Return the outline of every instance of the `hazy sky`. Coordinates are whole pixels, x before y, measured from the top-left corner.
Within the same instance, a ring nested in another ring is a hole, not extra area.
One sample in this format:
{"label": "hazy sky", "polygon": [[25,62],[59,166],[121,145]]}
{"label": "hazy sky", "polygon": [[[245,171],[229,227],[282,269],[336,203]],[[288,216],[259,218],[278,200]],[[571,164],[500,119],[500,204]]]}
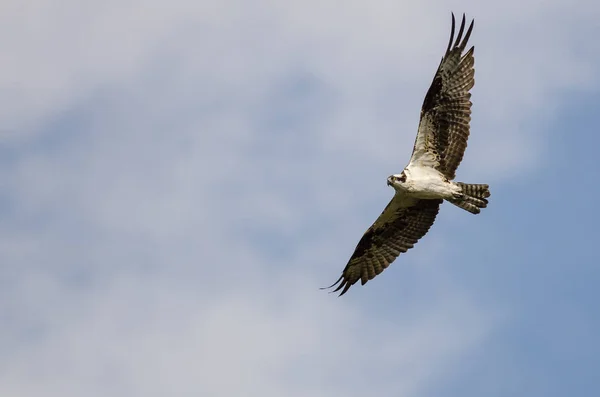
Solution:
{"label": "hazy sky", "polygon": [[[14,397],[149,397],[153,396],[278,397],[399,396],[403,397],[600,396],[600,315],[598,311],[600,272],[596,203],[598,195],[598,110],[600,106],[600,4],[593,1],[393,1],[111,0],[88,2],[69,0],[3,0],[0,13],[0,395]],[[457,180],[491,184],[490,206],[476,216],[445,203],[431,232],[380,276],[363,287],[357,285],[341,298],[318,289],[336,281],[360,237],[394,194],[385,179],[405,167],[413,145],[421,103],[448,42],[451,11],[475,18],[474,34],[476,79],[471,137]]]}

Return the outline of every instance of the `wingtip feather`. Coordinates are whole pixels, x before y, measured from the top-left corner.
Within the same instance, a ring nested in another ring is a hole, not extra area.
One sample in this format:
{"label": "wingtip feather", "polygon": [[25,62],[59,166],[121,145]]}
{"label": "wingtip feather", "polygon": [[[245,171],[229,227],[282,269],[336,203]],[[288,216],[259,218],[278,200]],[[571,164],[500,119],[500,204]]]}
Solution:
{"label": "wingtip feather", "polygon": [[464,32],[465,24],[465,15],[463,12],[463,16],[462,18],[460,27],[453,47],[457,47],[460,43]]}
{"label": "wingtip feather", "polygon": [[454,37],[455,27],[455,17],[452,11],[452,18],[451,33],[449,41],[447,48],[446,54],[449,53],[452,47],[452,45]]}
{"label": "wingtip feather", "polygon": [[[454,37],[456,26],[456,22],[455,17],[453,12],[451,12],[452,20],[451,33],[449,42],[447,48],[446,53],[448,53],[454,48],[460,48],[462,52],[466,46],[472,32],[474,25],[474,19],[471,21],[465,35],[466,15],[465,13],[463,13],[460,27],[455,40]],[[464,38],[462,37],[465,33]]]}
{"label": "wingtip feather", "polygon": [[327,287],[322,287],[318,289],[323,290],[329,289],[333,287],[337,284],[343,279],[343,274],[341,277],[336,280],[333,284]]}
{"label": "wingtip feather", "polygon": [[331,291],[328,292],[330,293],[334,293],[338,291],[343,288],[342,292],[337,296],[340,297],[346,293],[352,284],[347,280],[344,279],[344,275],[342,275],[331,285],[327,287],[323,287],[319,290],[324,290],[334,288],[337,284],[337,288]]}
{"label": "wingtip feather", "polygon": [[467,31],[464,39],[461,45],[461,53],[463,49],[464,50],[472,32],[474,25],[474,18],[471,22]]}

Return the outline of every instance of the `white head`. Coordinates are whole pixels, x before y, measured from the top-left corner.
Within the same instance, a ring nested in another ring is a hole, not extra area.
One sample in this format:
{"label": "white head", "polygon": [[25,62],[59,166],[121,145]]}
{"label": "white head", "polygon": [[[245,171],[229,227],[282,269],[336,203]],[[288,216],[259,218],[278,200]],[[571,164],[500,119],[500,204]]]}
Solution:
{"label": "white head", "polygon": [[392,186],[395,190],[405,190],[408,188],[405,186],[406,180],[407,180],[405,171],[401,172],[403,173],[391,175],[387,179],[387,184],[388,186]]}

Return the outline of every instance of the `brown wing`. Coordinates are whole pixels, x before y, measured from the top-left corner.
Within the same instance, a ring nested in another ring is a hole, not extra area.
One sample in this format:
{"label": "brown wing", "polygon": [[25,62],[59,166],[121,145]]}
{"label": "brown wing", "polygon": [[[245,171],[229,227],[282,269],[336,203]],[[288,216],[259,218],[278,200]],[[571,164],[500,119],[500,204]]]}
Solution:
{"label": "brown wing", "polygon": [[363,285],[382,272],[402,253],[413,247],[418,240],[425,235],[434,222],[442,200],[436,200],[402,199],[396,194],[379,217],[361,238],[353,254],[338,280],[328,288],[331,288],[339,284],[333,292],[341,290],[340,296],[347,292],[349,288],[359,280]]}
{"label": "brown wing", "polygon": [[442,59],[431,85],[425,97],[421,112],[421,117],[414,149],[410,163],[434,167],[451,180],[454,179],[456,170],[462,160],[466,148],[469,135],[471,112],[470,90],[474,85],[474,47],[470,48],[465,54],[461,55],[465,48],[472,31],[474,21],[472,21],[462,41],[461,40],[465,26],[465,17],[463,13],[462,22],[456,40],[453,45],[455,26],[454,14],[452,17],[452,27],[450,39],[445,55]]}

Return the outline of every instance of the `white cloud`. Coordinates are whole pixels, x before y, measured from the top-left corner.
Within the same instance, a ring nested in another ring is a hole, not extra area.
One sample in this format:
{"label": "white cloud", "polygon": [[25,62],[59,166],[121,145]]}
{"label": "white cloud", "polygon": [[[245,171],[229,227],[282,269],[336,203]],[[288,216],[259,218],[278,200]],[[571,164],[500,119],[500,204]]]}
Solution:
{"label": "white cloud", "polygon": [[[481,340],[487,329],[481,326],[489,320],[468,302],[456,296],[450,301],[428,304],[411,313],[372,322],[365,321],[365,313],[338,300],[325,298],[320,291],[306,292],[315,281],[291,275],[278,279],[282,284],[271,285],[256,279],[254,285],[223,286],[225,294],[206,294],[200,289],[192,289],[194,282],[135,275],[119,277],[107,285],[97,286],[79,294],[68,294],[44,321],[49,328],[39,335],[34,336],[9,360],[0,379],[4,393],[17,396],[45,395],[163,395],[167,393],[179,395],[335,395],[340,392],[350,395],[362,395],[377,382],[385,389],[403,395],[414,395],[452,357]],[[61,287],[39,279],[29,288],[45,294],[47,307],[54,307],[52,296],[65,295]]]}
{"label": "white cloud", "polygon": [[[0,171],[0,207],[7,216],[0,229],[1,318],[6,319],[0,344],[0,391],[13,396],[128,395],[362,395],[372,393],[417,396],[484,339],[498,319],[484,310],[434,263],[444,242],[437,234],[411,253],[414,278],[395,287],[422,289],[410,306],[381,298],[385,293],[378,279],[338,300],[316,289],[335,279],[363,229],[390,197],[382,178],[404,165],[412,145],[420,103],[446,43],[450,17],[434,3],[404,4],[396,2],[294,2],[145,2],[133,1],[80,6],[78,2],[8,2],[0,18],[0,79],[0,120],[4,130],[19,131],[2,139],[0,149],[11,154]],[[557,106],[564,91],[598,87],[592,66],[598,62],[598,48],[574,45],[581,37],[577,25],[561,21],[566,13],[582,24],[599,11],[559,5],[548,8],[512,4],[492,12],[477,4],[465,11],[477,18],[473,39],[477,55],[473,134],[461,176],[496,183],[539,165],[544,153],[533,150],[544,135],[535,121]],[[396,264],[388,276],[403,278]]]}

